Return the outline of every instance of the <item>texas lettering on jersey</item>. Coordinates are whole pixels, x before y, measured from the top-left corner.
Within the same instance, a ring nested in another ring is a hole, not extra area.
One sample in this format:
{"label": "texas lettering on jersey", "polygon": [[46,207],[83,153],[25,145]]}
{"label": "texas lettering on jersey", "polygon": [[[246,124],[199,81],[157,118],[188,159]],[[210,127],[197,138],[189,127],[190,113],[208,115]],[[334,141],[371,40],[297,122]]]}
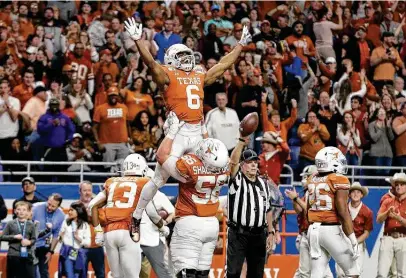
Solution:
{"label": "texas lettering on jersey", "polygon": [[107,198],[107,203],[104,208],[99,209],[99,218],[101,225],[105,227],[105,231],[117,230],[122,229],[128,230],[131,220],[132,214],[138,203],[141,191],[143,187],[149,180],[149,178],[133,177],[115,177],[107,180],[104,185]]}
{"label": "texas lettering on jersey", "polygon": [[215,174],[207,171],[200,159],[194,154],[183,155],[177,162],[176,167],[178,171],[187,181],[179,184],[179,193],[178,200],[175,207],[176,209],[175,215],[181,217],[181,216],[194,215],[204,217],[215,216],[218,210],[219,204],[219,195],[221,187],[229,181],[229,171],[227,170]]}
{"label": "texas lettering on jersey", "polygon": [[332,173],[328,175],[324,176],[313,175],[309,177],[308,182],[308,219],[310,223],[316,222],[327,223],[338,223],[339,221],[338,215],[335,204],[335,195],[338,190],[349,190],[350,186],[350,183],[347,177],[339,174]]}
{"label": "texas lettering on jersey", "polygon": [[205,73],[199,70],[188,72],[182,71],[170,66],[162,66],[169,78],[170,82],[163,95],[168,111],[174,111],[180,120],[190,123],[199,123],[203,118],[203,108],[204,90],[203,92]]}

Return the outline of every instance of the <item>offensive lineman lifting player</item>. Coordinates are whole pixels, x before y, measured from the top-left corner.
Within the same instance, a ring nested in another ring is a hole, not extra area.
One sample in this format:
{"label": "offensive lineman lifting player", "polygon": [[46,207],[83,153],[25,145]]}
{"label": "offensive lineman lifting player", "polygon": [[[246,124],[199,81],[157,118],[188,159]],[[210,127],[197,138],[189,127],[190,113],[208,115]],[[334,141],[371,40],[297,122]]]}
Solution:
{"label": "offensive lineman lifting player", "polygon": [[[173,45],[166,51],[164,59],[165,65],[159,65],[154,59],[145,46],[144,42],[141,38],[142,34],[142,25],[135,22],[134,18],[129,18],[125,23],[126,30],[135,43],[143,61],[151,71],[153,79],[159,89],[163,94],[168,110],[175,113],[179,120],[185,122],[180,129],[176,136],[173,136],[173,144],[170,155],[178,158],[187,153],[194,153],[198,142],[208,137],[204,124],[202,124],[203,116],[203,100],[204,96],[203,87],[211,84],[225,72],[236,61],[251,35],[248,30],[247,26],[244,26],[241,38],[234,50],[224,57],[213,67],[205,73],[199,68],[195,66],[195,60],[192,50],[182,44],[177,44]],[[132,230],[133,240],[137,242],[140,240],[140,223],[143,211],[148,203],[150,202],[159,188],[163,186],[169,177],[169,166],[165,162],[162,166],[157,162],[154,176],[144,187],[141,193],[140,199],[134,214],[134,218]]]}
{"label": "offensive lineman lifting player", "polygon": [[207,278],[209,274],[214,250],[217,242],[219,230],[219,222],[216,216],[219,206],[219,193],[222,185],[227,184],[229,177],[228,163],[229,159],[227,147],[220,140],[209,138],[204,139],[199,142],[195,154],[191,153],[186,154],[179,158],[170,155],[174,140],[171,135],[175,135],[184,123],[180,123],[174,112],[170,112],[167,119],[168,131],[157,152],[157,159],[160,164],[166,164],[170,166],[170,175],[179,181],[179,195],[175,208],[176,222],[173,233],[170,246],[171,257],[176,277],[189,278]]}

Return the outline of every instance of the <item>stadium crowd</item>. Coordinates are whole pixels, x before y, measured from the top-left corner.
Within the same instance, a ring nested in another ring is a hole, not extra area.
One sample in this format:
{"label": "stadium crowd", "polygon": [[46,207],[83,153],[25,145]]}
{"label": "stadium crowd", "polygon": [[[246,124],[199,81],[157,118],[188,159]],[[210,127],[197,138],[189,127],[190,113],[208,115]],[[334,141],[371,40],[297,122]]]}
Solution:
{"label": "stadium crowd", "polygon": [[[93,161],[120,162],[131,152],[138,152],[154,162],[156,149],[163,137],[163,124],[165,120],[165,103],[151,77],[146,66],[140,59],[135,45],[123,28],[123,21],[131,15],[144,26],[144,36],[150,51],[162,63],[165,49],[174,44],[182,42],[195,51],[196,64],[205,70],[212,67],[238,43],[243,25],[248,25],[253,39],[244,49],[239,60],[216,83],[205,87],[205,120],[210,136],[222,140],[231,151],[237,143],[239,121],[247,114],[254,111],[261,115],[261,122],[249,145],[259,152],[266,151],[263,162],[264,168],[276,149],[281,150],[276,157],[281,165],[286,162],[298,173],[306,166],[313,163],[315,154],[324,146],[336,146],[344,152],[350,165],[374,165],[381,166],[404,165],[406,160],[406,116],[404,81],[405,69],[405,5],[404,1],[368,2],[351,1],[247,2],[132,1],[120,2],[53,1],[45,2],[3,1],[0,12],[0,124],[0,155],[2,160]],[[50,165],[41,170],[56,171],[79,171],[79,166],[60,166]],[[3,165],[3,169],[12,172],[26,168],[21,165]],[[85,171],[110,171],[111,166],[102,169],[86,166]],[[260,141],[254,139],[268,131],[272,138]],[[279,181],[280,168],[269,173],[275,181]],[[4,175],[5,180],[21,180],[22,176]],[[278,134],[287,145],[282,148],[276,140]],[[378,175],[388,175],[384,167],[374,173]],[[45,180],[58,178],[40,177]]]}

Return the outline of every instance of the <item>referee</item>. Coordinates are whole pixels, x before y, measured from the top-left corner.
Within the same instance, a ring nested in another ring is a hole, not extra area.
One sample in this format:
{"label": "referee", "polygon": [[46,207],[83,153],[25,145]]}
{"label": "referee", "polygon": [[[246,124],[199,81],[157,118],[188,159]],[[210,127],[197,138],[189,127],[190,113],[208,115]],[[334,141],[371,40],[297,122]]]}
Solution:
{"label": "referee", "polygon": [[238,143],[232,153],[230,158],[231,178],[229,183],[228,202],[228,224],[227,261],[226,272],[227,270],[227,278],[239,278],[245,258],[247,262],[247,277],[263,277],[267,251],[272,247],[274,232],[271,225],[268,227],[267,223],[272,223],[272,213],[270,207],[270,193],[268,185],[266,181],[258,176],[258,156],[253,150],[249,149],[242,152],[247,140],[244,138],[240,138]]}

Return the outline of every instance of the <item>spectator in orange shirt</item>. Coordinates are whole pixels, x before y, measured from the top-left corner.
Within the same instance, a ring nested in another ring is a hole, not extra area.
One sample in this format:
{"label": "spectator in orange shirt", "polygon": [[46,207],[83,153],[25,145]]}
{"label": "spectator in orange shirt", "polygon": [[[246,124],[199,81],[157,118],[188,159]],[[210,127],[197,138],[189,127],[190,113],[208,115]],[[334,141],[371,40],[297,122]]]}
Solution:
{"label": "spectator in orange shirt", "polygon": [[262,152],[259,156],[259,169],[260,175],[265,175],[269,177],[275,184],[279,185],[280,181],[280,175],[286,160],[288,159],[290,149],[286,142],[281,137],[278,133],[272,131],[270,132],[265,132],[262,137],[257,137],[256,140],[261,142]]}
{"label": "spectator in orange shirt", "polygon": [[292,128],[297,118],[297,103],[295,99],[292,99],[291,104],[292,102],[291,116],[285,120],[281,122],[279,112],[276,110],[272,110],[271,115],[271,120],[268,119],[267,107],[266,105],[267,93],[263,93],[261,100],[262,100],[261,107],[261,114],[263,126],[263,132],[270,131],[275,132],[280,135],[282,139],[286,142],[287,140],[287,136],[288,130]]}
{"label": "spectator in orange shirt", "polygon": [[[100,151],[104,151],[103,156],[103,162],[112,162],[123,159],[130,153],[130,151],[127,145],[131,137],[130,128],[128,122],[128,110],[126,106],[118,102],[119,98],[119,91],[117,87],[111,87],[108,91],[108,102],[97,107],[94,114],[93,119],[94,124],[92,129],[94,137]],[[108,164],[105,168],[111,168]]]}
{"label": "spectator in orange shirt", "polygon": [[19,99],[21,104],[21,108],[23,109],[28,100],[33,96],[33,92],[34,88],[33,89],[34,83],[34,72],[29,69],[24,72],[23,77],[23,83],[14,88],[13,91],[12,96],[17,98]]}
{"label": "spectator in orange shirt", "polygon": [[402,69],[402,74],[406,76],[406,71],[405,66],[400,57],[398,51],[394,48],[395,38],[393,32],[384,32],[382,36],[383,45],[378,47],[373,50],[371,57],[371,66],[375,67],[374,76],[374,84],[378,91],[379,92],[385,84],[389,84],[393,85],[395,75],[397,68]]}
{"label": "spectator in orange shirt", "polygon": [[156,114],[152,97],[148,93],[148,84],[146,80],[142,77],[138,76],[133,82],[130,88],[122,90],[121,94],[124,100],[124,103],[127,107],[129,111],[128,119],[131,123],[135,119],[138,113],[143,110],[147,110],[153,116]]}
{"label": "spectator in orange shirt", "polygon": [[302,68],[306,70],[306,65],[309,61],[309,57],[314,57],[316,53],[316,51],[313,43],[310,37],[306,35],[303,34],[304,26],[302,22],[298,21],[297,21],[292,25],[293,33],[293,34],[287,37],[286,40],[289,46],[294,46],[296,50],[297,57],[301,59],[303,63]]}
{"label": "spectator in orange shirt", "polygon": [[116,83],[119,75],[119,70],[117,65],[113,60],[111,51],[108,49],[106,49],[100,52],[100,62],[95,64],[94,67],[96,87],[97,89],[100,85],[101,86],[103,75],[107,73],[110,73],[113,78],[113,82]]}
{"label": "spectator in orange shirt", "polygon": [[301,145],[299,157],[299,165],[296,173],[300,173],[306,166],[314,164],[314,159],[316,155],[319,150],[325,147],[325,143],[330,139],[330,135],[325,125],[320,123],[320,121],[316,113],[312,111],[308,111],[306,118],[306,122],[300,125],[298,129],[298,136],[301,141]]}
{"label": "spectator in orange shirt", "polygon": [[96,94],[95,99],[94,107],[96,108],[100,105],[106,103],[107,103],[107,92],[109,88],[113,86],[113,84],[114,84],[112,75],[109,73],[105,73],[102,78],[102,86],[98,91]]}

